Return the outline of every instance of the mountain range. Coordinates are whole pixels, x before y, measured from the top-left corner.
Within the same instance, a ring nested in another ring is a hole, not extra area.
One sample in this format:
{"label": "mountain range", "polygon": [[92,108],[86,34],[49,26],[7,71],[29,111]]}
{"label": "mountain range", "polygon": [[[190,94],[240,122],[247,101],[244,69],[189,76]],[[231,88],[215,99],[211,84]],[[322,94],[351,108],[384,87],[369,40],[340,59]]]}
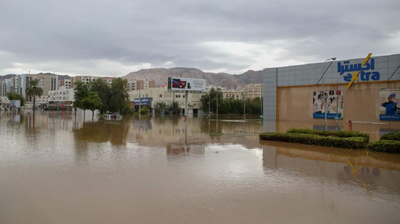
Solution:
{"label": "mountain range", "polygon": [[[242,74],[238,75],[233,75],[226,73],[216,73],[204,72],[200,69],[192,68],[177,67],[175,68],[160,68],[142,69],[138,71],[129,73],[121,78],[136,80],[155,81],[155,86],[160,86],[167,83],[168,77],[178,77],[193,78],[206,79],[207,85],[212,85],[225,87],[229,89],[237,89],[247,84],[258,83],[262,83],[263,79],[263,72],[250,70]],[[4,76],[0,76],[0,80],[8,79],[14,76],[14,74],[9,74]],[[67,79],[71,76],[65,75],[59,75],[59,79]]]}

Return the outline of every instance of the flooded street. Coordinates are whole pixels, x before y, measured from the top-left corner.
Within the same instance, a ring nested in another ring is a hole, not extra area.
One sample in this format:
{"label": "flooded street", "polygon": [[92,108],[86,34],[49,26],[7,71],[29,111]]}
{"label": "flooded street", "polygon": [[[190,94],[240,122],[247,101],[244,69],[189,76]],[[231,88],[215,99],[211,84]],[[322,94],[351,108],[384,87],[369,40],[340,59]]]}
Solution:
{"label": "flooded street", "polygon": [[87,113],[85,123],[81,114],[54,112],[37,112],[35,116],[24,113],[20,115],[1,113],[0,118],[0,224],[21,223],[50,224],[93,223],[242,223],[400,223],[400,155],[369,152],[365,150],[350,150],[284,143],[258,141],[258,133],[263,132],[264,124],[259,120],[246,121],[231,119],[209,121],[201,118],[189,118],[186,125],[182,117],[126,117],[121,121],[91,121],[91,113]]}

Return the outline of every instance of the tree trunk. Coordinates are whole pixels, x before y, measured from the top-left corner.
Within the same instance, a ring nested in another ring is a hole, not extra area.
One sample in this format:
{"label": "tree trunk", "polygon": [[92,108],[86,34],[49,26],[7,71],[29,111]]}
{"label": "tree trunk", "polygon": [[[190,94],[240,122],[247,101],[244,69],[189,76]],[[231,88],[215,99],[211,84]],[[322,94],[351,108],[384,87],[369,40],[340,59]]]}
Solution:
{"label": "tree trunk", "polygon": [[33,112],[35,112],[35,100],[36,96],[34,96],[33,99]]}
{"label": "tree trunk", "polygon": [[85,110],[83,110],[84,112],[84,123],[85,121]]}
{"label": "tree trunk", "polygon": [[94,119],[94,109],[92,112],[92,122]]}

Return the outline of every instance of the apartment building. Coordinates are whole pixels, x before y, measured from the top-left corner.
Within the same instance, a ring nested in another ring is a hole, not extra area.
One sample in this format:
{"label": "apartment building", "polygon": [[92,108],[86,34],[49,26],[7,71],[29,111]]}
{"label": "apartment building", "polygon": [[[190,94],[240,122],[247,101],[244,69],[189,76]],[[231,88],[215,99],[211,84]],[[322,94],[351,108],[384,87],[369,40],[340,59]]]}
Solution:
{"label": "apartment building", "polygon": [[243,92],[244,94],[244,98],[247,99],[251,99],[251,100],[258,97],[261,98],[263,93],[263,85],[262,83],[259,83],[255,84],[251,84],[245,85]]}
{"label": "apartment building", "polygon": [[63,86],[64,87],[67,89],[69,89],[73,88],[74,77],[72,77],[68,79],[60,79],[59,82],[59,88]]}
{"label": "apartment building", "polygon": [[155,81],[151,81],[137,80],[127,80],[127,87],[128,91],[141,90],[146,90],[151,88],[155,88]]}
{"label": "apartment building", "polygon": [[226,90],[222,91],[223,95],[223,99],[233,99],[240,100],[244,97],[243,96],[242,92],[235,90]]}
{"label": "apartment building", "polygon": [[74,102],[74,89],[68,89],[64,86],[63,86],[58,89],[60,90],[49,91],[49,96],[48,101],[57,102]]}

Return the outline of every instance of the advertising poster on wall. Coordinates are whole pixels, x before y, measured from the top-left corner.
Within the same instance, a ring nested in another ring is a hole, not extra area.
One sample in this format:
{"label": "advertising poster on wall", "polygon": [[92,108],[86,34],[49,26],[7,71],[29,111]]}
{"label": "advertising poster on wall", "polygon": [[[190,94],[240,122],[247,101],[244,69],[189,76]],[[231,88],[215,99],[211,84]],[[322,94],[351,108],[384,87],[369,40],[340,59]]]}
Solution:
{"label": "advertising poster on wall", "polygon": [[381,120],[400,121],[400,88],[395,88],[397,89],[384,89],[380,90],[379,94],[380,121]]}
{"label": "advertising poster on wall", "polygon": [[[343,92],[340,90],[325,90],[325,94],[322,93],[324,92],[319,90],[313,92],[313,118],[320,119],[324,119],[325,117],[325,111],[327,114],[327,119],[343,119]],[[323,102],[324,96],[326,101],[325,105],[325,107]]]}

